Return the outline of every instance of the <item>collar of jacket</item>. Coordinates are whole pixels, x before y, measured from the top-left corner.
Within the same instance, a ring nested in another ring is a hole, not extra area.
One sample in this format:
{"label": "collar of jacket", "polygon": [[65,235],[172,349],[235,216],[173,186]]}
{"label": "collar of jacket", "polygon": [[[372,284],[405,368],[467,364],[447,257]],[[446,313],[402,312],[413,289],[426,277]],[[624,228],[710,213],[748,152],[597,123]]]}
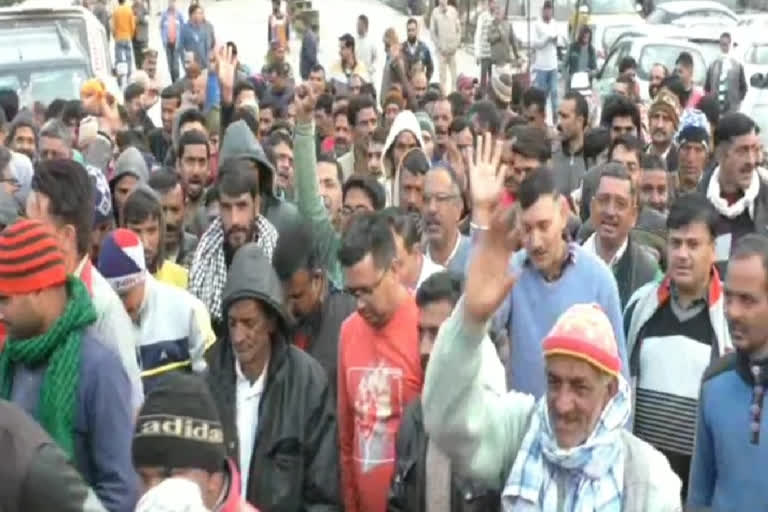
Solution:
{"label": "collar of jacket", "polygon": [[[707,304],[710,306],[719,301],[722,295],[722,286],[717,269],[713,266],[711,270],[709,287],[707,295]],[[671,287],[671,279],[668,274],[663,280],[657,291],[658,304],[660,308],[666,301],[670,299],[672,294]]]}

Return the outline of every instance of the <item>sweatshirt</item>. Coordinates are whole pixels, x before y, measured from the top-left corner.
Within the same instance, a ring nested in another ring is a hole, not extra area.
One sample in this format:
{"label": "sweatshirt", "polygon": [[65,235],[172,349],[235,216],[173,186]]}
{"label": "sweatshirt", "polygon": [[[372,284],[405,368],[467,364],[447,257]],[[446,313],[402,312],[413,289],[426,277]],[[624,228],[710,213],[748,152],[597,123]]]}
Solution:
{"label": "sweatshirt", "polygon": [[387,503],[387,495],[394,471],[396,437],[404,411],[409,402],[420,395],[423,378],[417,332],[418,307],[410,294],[383,328],[373,328],[356,312],[342,324],[339,346],[338,379],[338,413],[341,472],[345,511],[350,512],[385,512]]}
{"label": "sweatshirt", "polygon": [[126,3],[117,7],[113,12],[112,16],[113,34],[116,41],[130,41],[132,40],[136,30],[136,19],[131,6]]}

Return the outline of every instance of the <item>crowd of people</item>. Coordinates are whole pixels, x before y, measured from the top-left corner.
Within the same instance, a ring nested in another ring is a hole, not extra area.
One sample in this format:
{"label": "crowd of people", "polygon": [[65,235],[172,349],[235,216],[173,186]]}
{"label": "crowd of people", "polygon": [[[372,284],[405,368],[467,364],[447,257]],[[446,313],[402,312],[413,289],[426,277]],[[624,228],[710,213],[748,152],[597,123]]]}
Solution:
{"label": "crowd of people", "polygon": [[[501,64],[518,58],[514,34],[493,22],[500,9],[489,0],[475,36],[480,77],[455,68],[461,28],[455,6],[440,0],[430,20],[438,73],[416,17],[407,20],[405,43],[389,28],[382,58],[368,37],[369,19],[361,14],[355,35],[340,36],[338,62],[320,64],[316,23],[302,35],[299,77],[288,63],[292,21],[276,0],[268,22],[269,52],[259,73],[239,62],[236,43],[218,41],[200,3],[192,3],[185,17],[171,0],[160,18],[161,49],[136,44],[134,9],[121,0],[110,18],[117,48],[142,54],[119,102],[97,78],[82,84],[80,100],[56,100],[40,113],[19,105],[15,91],[0,89],[0,452],[8,457],[0,481],[0,509],[11,511],[421,511],[570,510],[672,512],[687,510],[766,510],[768,487],[759,468],[768,457],[764,398],[768,377],[768,177],[756,124],[737,108],[745,94],[724,33],[719,58],[701,91],[693,84],[690,55],[680,54],[674,73],[655,65],[647,101],[636,88],[636,62],[624,59],[613,92],[591,109],[589,92],[560,86],[550,1],[536,25],[530,87]],[[588,29],[569,50],[566,60],[577,68],[593,66]],[[161,88],[156,67],[160,52],[166,55],[172,83]],[[500,61],[482,54],[502,37],[506,50]],[[372,84],[376,65],[384,68],[381,86]]]}

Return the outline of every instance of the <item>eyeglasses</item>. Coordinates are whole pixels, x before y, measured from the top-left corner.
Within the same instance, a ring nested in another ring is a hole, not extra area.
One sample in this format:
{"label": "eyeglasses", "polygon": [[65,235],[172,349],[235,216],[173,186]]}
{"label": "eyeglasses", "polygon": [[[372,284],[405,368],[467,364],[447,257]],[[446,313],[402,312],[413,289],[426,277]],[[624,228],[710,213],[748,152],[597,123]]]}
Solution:
{"label": "eyeglasses", "polygon": [[444,205],[457,198],[459,196],[456,194],[423,194],[423,200],[425,205],[429,205],[433,199],[435,200],[438,205]]}
{"label": "eyeglasses", "polygon": [[388,269],[385,269],[374,284],[369,286],[355,287],[346,287],[345,291],[357,299],[362,299],[364,300],[370,298],[382,282],[388,271]]}

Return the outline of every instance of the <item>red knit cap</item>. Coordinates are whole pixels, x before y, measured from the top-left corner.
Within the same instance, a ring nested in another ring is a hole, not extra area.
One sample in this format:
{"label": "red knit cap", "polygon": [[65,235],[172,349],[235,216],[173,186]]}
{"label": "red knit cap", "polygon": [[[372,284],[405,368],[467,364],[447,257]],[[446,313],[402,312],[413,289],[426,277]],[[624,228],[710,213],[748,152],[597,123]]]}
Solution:
{"label": "red knit cap", "polygon": [[611,375],[618,376],[621,368],[621,361],[618,354],[617,345],[613,328],[608,318],[600,307],[596,304],[577,304],[572,306],[560,316],[543,342],[543,351],[545,356],[556,355],[566,355],[581,359],[593,365],[599,369]]}
{"label": "red knit cap", "polygon": [[5,228],[0,234],[0,295],[20,295],[63,284],[66,277],[63,255],[51,230],[41,222],[32,220],[21,220]]}

